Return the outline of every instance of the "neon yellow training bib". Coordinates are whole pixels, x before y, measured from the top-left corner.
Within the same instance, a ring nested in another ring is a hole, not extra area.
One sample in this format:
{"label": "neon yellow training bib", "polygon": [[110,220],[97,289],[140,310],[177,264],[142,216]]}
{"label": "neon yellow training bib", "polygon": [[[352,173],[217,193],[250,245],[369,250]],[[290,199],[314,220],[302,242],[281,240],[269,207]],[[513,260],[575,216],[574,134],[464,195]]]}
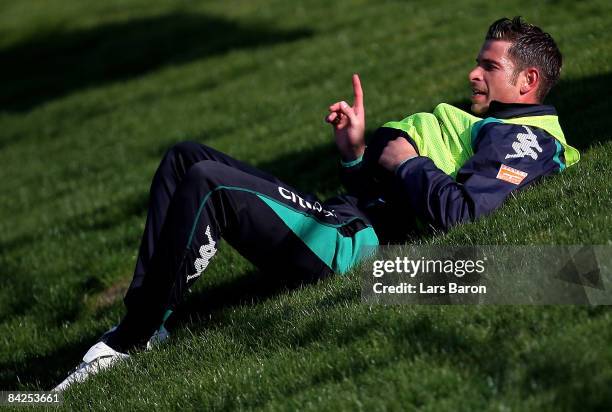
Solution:
{"label": "neon yellow training bib", "polygon": [[441,103],[434,109],[433,113],[416,113],[400,121],[387,122],[383,127],[398,129],[407,133],[415,142],[420,155],[429,157],[438,168],[454,178],[458,171],[473,154],[473,143],[481,127],[488,123],[494,122],[533,126],[544,130],[554,137],[563,149],[565,153],[565,165],[560,161],[557,154],[555,160],[559,163],[560,171],[578,162],[580,158],[578,150],[567,144],[556,115],[531,116],[508,119],[486,118],[480,118],[446,103]]}

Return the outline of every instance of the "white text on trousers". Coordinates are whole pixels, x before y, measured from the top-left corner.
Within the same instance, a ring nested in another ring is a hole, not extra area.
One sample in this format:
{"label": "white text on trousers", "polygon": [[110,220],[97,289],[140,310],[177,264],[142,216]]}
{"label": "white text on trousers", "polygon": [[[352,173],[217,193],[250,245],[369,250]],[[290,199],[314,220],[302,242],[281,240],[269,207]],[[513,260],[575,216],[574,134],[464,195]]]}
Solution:
{"label": "white text on trousers", "polygon": [[279,187],[279,192],[284,199],[290,200],[305,209],[310,209],[320,213],[324,213],[325,217],[335,216],[334,212],[322,208],[321,204],[317,201],[312,204],[302,198],[291,191],[283,187]]}

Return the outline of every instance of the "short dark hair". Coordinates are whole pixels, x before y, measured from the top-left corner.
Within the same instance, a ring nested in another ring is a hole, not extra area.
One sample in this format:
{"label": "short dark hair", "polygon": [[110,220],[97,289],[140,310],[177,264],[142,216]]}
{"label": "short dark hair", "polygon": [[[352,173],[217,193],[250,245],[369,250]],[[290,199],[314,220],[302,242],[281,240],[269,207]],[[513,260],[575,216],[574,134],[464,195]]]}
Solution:
{"label": "short dark hair", "polygon": [[539,88],[537,92],[537,98],[542,102],[550,90],[558,81],[562,65],[562,56],[554,40],[550,34],[542,31],[539,27],[525,22],[519,15],[510,20],[504,17],[494,22],[489,28],[485,40],[503,40],[513,43],[507,51],[516,66],[515,77],[522,70],[528,67],[535,67],[539,69],[541,78]]}

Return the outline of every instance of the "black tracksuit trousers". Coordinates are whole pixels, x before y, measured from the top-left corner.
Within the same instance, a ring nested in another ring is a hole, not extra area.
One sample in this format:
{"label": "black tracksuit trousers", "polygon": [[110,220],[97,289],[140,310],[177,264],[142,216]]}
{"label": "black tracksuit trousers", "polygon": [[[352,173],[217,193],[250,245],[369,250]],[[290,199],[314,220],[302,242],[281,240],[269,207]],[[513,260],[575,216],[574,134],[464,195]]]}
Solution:
{"label": "black tracksuit trousers", "polygon": [[285,273],[304,279],[313,279],[327,276],[334,272],[344,272],[359,261],[368,250],[361,246],[376,246],[378,240],[367,217],[357,208],[357,199],[350,196],[338,196],[323,203],[311,195],[301,193],[272,176],[209,147],[193,142],[183,142],[172,147],[165,155],[155,174],[151,185],[147,219],[140,247],[133,279],[124,300],[128,312],[117,330],[119,337],[114,347],[122,349],[145,340],[159,327],[166,312],[180,302],[184,293],[201,275],[216,254],[220,238],[224,239],[240,253],[261,269],[281,270]]}

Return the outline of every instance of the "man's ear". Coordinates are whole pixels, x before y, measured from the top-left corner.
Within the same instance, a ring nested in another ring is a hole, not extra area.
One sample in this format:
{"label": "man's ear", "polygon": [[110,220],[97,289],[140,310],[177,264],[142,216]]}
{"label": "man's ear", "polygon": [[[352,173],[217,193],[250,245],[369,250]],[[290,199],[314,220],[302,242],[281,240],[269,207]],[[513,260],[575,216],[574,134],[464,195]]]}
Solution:
{"label": "man's ear", "polygon": [[520,93],[523,95],[533,92],[537,91],[539,84],[540,77],[538,69],[534,67],[531,67],[524,69],[520,80],[521,82]]}

